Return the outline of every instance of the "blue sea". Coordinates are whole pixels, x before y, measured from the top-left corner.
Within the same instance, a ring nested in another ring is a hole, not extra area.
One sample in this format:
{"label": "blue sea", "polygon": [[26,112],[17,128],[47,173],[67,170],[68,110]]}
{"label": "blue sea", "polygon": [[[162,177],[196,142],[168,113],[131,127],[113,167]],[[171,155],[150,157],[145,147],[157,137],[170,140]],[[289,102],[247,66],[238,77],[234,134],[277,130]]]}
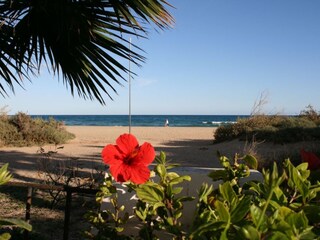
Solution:
{"label": "blue sea", "polygon": [[[131,115],[131,126],[164,126],[166,120],[167,118],[169,122],[169,126],[180,127],[215,127],[226,124],[231,124],[235,122],[240,118],[245,118],[249,116],[245,115]],[[70,126],[129,126],[129,115],[32,115],[32,117],[37,118],[49,119],[51,117],[59,121],[63,121],[65,125]]]}

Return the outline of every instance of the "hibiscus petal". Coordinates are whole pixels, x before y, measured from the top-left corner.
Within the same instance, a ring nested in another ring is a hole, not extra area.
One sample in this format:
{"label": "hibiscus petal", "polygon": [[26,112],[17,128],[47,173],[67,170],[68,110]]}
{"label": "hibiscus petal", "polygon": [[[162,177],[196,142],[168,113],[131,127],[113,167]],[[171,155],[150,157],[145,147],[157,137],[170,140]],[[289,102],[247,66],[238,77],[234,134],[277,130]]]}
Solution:
{"label": "hibiscus petal", "polygon": [[110,144],[106,146],[105,146],[101,153],[103,160],[105,164],[110,164],[108,165],[114,164],[123,159],[122,155],[119,151],[118,147],[114,145]]}
{"label": "hibiscus petal", "polygon": [[136,149],[139,145],[137,139],[131,134],[122,134],[117,138],[116,143],[120,150],[121,151],[126,155],[128,155]]}
{"label": "hibiscus petal", "polygon": [[133,183],[138,184],[142,184],[148,181],[150,177],[150,172],[149,168],[143,165],[138,166],[140,167],[131,167],[130,172],[130,179]]}
{"label": "hibiscus petal", "polygon": [[139,151],[137,155],[134,160],[134,165],[139,164],[143,164],[147,166],[148,165],[155,159],[155,151],[153,147],[150,143],[146,142],[140,146]]}
{"label": "hibiscus petal", "polygon": [[125,182],[130,180],[130,170],[127,169],[127,165],[121,163],[119,164],[115,164],[110,166],[110,172],[113,177],[114,177],[115,181],[120,182]]}

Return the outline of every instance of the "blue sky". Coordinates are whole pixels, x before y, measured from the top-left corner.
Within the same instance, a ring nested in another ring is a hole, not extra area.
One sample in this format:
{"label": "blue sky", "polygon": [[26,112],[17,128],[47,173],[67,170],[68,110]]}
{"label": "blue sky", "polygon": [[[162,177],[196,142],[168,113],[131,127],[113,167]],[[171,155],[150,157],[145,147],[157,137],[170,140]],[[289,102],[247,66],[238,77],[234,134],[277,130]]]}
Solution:
{"label": "blue sky", "polygon": [[[169,0],[176,8],[170,10],[176,21],[174,28],[163,32],[150,31],[148,40],[132,39],[133,43],[138,45],[146,51],[146,61],[141,68],[136,67],[132,68],[137,74],[132,81],[132,114],[249,114],[255,101],[263,92],[267,93],[268,102],[264,107],[265,113],[297,114],[310,104],[320,111],[320,27],[319,0],[271,0],[267,1],[247,0],[203,0],[196,2],[189,0]],[[24,84],[25,90],[16,86],[16,93],[2,99],[1,107],[6,105],[11,114],[21,111],[31,114],[128,114],[128,84],[123,81],[123,87],[114,85],[119,94],[112,94],[114,101],[105,98],[107,105],[102,107],[97,101],[84,100],[70,94],[61,80],[43,71],[40,76]]]}

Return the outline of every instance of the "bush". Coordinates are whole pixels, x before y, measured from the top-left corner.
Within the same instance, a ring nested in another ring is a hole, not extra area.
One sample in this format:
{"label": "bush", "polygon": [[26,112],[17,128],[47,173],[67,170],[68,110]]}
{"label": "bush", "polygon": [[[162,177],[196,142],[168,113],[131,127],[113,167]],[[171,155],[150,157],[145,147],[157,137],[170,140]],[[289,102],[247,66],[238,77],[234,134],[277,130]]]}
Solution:
{"label": "bush", "polygon": [[7,121],[6,120],[4,121],[0,121],[0,146],[14,145],[14,143],[18,144],[19,143],[22,141],[22,138],[17,129],[11,124]]}
{"label": "bush", "polygon": [[267,141],[277,143],[285,143],[302,141],[311,140],[320,140],[319,128],[317,123],[310,118],[298,116],[297,117],[291,116],[275,116],[259,115],[244,119],[239,119],[235,124],[224,126],[220,126],[215,132],[214,136],[215,142],[219,142],[239,138],[237,139],[243,140],[254,139],[262,141]]}
{"label": "bush", "polygon": [[74,135],[66,131],[62,122],[58,122],[52,118],[47,121],[40,118],[34,119],[24,113],[21,112],[13,116],[2,116],[0,119],[0,146],[30,146],[34,145],[55,144],[62,144],[75,137]]}
{"label": "bush", "polygon": [[[163,239],[161,236],[168,236],[164,239],[205,239],[212,240],[225,239],[318,239],[320,218],[319,214],[320,208],[318,204],[319,200],[320,182],[313,183],[309,180],[310,172],[307,168],[307,162],[295,167],[288,159],[283,162],[282,171],[275,163],[272,169],[262,171],[263,179],[259,181],[248,180],[242,186],[239,182],[250,175],[249,167],[257,167],[257,160],[252,156],[247,155],[241,158],[236,157],[232,160],[220,155],[220,161],[224,169],[215,170],[208,175],[214,182],[221,181],[217,189],[211,184],[205,183],[199,188],[197,202],[192,197],[181,195],[183,181],[193,181],[189,176],[180,176],[177,172],[173,172],[174,165],[167,164],[164,153],[161,153],[154,170],[157,177],[141,185],[136,185],[132,183],[125,183],[130,191],[136,193],[137,204],[130,219],[135,219],[140,223],[135,225],[139,232],[139,236],[125,235],[130,213],[126,210],[125,205],[119,204],[117,189],[111,176],[106,179],[95,199],[101,204],[106,197],[113,207],[98,210],[87,214],[87,218],[93,228],[86,232],[86,238],[91,239]],[[186,202],[195,204],[196,210],[189,226],[184,226],[181,220]]]}
{"label": "bush", "polygon": [[320,125],[320,116],[318,112],[310,105],[308,105],[305,110],[301,111],[299,117],[308,119],[312,121],[318,126]]}

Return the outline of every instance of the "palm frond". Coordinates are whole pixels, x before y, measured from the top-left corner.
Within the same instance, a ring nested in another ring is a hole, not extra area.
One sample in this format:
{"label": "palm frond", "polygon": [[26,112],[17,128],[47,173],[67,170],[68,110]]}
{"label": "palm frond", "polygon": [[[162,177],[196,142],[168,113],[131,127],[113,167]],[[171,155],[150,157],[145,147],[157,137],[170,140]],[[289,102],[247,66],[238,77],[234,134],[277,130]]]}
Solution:
{"label": "palm frond", "polygon": [[[111,98],[110,90],[116,92],[114,84],[119,84],[126,79],[122,76],[128,73],[129,69],[120,63],[119,58],[130,60],[137,65],[144,61],[143,50],[134,45],[132,51],[128,46],[128,36],[146,37],[146,29],[141,26],[145,23],[152,24],[161,29],[171,27],[174,20],[164,6],[171,6],[164,0],[45,0],[2,0],[0,4],[0,19],[5,27],[12,30],[4,37],[0,36],[0,46],[7,51],[0,51],[0,75],[13,91],[13,82],[19,83],[21,79],[16,77],[4,66],[8,65],[16,72],[25,74],[34,71],[34,67],[39,71],[42,63],[45,62],[47,68],[52,69],[54,73],[61,74],[67,87],[69,86],[72,94],[76,91],[80,97],[98,100],[101,104],[105,104],[102,93],[106,94]],[[0,83],[0,93],[6,92]]]}

